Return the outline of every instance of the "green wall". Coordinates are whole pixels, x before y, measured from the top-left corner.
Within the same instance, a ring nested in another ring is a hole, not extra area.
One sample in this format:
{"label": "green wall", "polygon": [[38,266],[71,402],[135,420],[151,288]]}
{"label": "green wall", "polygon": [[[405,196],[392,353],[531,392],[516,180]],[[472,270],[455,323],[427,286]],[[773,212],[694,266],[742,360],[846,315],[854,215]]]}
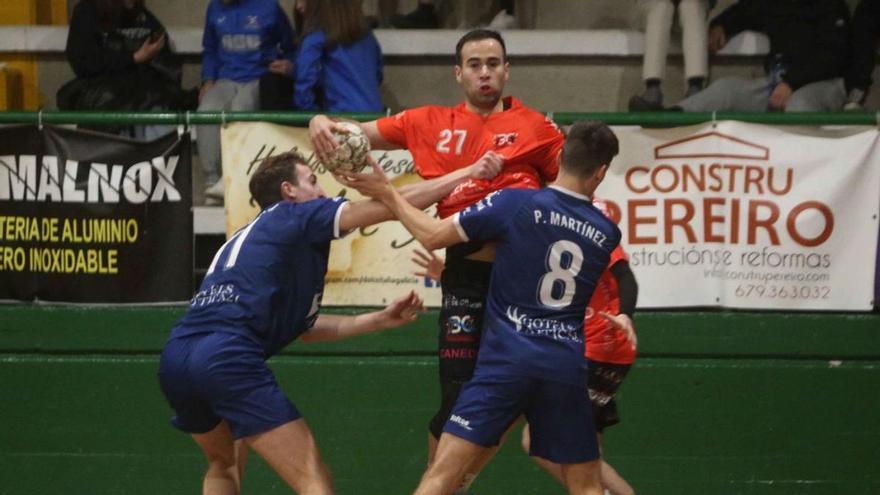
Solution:
{"label": "green wall", "polygon": [[[880,494],[880,315],[645,312],[637,315],[641,356],[618,396],[624,423],[607,432],[607,457],[642,494],[717,493]],[[168,425],[170,413],[159,392],[155,375],[160,347],[182,308],[87,308],[0,305],[0,494],[49,493],[129,494],[198,493],[204,463],[194,443]],[[295,343],[270,362],[279,379],[310,423],[332,470],[339,494],[398,494],[411,492],[424,466],[425,424],[436,406],[436,361],[433,357],[435,312],[409,327],[335,344],[313,345]],[[511,441],[476,483],[477,494],[562,494]],[[254,456],[249,465],[243,493],[289,493],[278,478]]]}

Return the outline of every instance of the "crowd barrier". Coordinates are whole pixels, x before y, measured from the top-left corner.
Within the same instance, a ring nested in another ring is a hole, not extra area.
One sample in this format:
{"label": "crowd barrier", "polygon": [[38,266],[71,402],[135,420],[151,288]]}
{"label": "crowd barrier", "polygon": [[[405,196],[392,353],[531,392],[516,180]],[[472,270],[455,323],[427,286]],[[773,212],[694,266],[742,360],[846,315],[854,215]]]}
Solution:
{"label": "crowd barrier", "polygon": [[[610,125],[636,125],[650,127],[667,127],[691,125],[708,122],[727,120],[773,125],[819,126],[860,125],[880,125],[880,112],[810,112],[788,113],[745,112],[557,112],[546,113],[558,124],[563,125],[579,120],[600,120]],[[190,112],[116,112],[10,111],[0,113],[0,124],[115,124],[132,125],[137,124],[182,125],[217,124],[236,122],[268,122],[287,125],[306,126],[314,113],[298,112],[218,112],[214,111]],[[339,115],[362,122],[386,115],[375,113],[351,113]]]}

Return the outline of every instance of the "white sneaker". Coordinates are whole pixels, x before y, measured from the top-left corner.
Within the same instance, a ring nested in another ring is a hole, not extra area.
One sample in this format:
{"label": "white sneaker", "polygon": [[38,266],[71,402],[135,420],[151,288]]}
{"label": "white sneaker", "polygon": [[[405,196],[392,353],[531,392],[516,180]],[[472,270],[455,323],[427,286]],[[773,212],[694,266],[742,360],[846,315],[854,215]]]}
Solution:
{"label": "white sneaker", "polygon": [[487,27],[493,30],[497,30],[516,29],[518,28],[515,16],[508,14],[507,11],[502,9],[495,16],[490,22]]}
{"label": "white sneaker", "polygon": [[223,178],[217,180],[214,184],[209,187],[205,189],[204,193],[207,198],[214,198],[222,200],[224,197],[224,189]]}

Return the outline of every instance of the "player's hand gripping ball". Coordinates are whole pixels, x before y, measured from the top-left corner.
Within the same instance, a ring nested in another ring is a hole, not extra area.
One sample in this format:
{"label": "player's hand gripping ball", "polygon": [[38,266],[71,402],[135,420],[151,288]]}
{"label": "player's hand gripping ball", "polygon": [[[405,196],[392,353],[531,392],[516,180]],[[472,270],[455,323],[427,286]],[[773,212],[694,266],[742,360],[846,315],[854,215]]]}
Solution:
{"label": "player's hand gripping ball", "polygon": [[334,137],[338,145],[336,149],[322,159],[322,164],[328,172],[340,171],[347,171],[358,172],[367,166],[367,156],[370,150],[370,142],[359,125],[349,122],[338,122],[338,126],[343,128],[343,131],[334,131]]}

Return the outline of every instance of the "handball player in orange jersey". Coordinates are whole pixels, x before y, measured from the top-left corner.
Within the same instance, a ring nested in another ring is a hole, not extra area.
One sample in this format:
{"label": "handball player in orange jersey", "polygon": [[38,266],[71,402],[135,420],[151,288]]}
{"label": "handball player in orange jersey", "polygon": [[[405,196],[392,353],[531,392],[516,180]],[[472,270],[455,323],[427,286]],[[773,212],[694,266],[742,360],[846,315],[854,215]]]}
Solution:
{"label": "handball player in orange jersey", "polygon": [[[525,106],[517,98],[502,95],[509,76],[509,68],[504,40],[497,32],[479,29],[468,32],[457,42],[454,74],[465,95],[465,101],[453,107],[430,105],[406,110],[392,116],[360,124],[375,149],[406,149],[411,152],[417,174],[427,179],[444,175],[479,161],[503,165],[502,171],[493,180],[471,180],[461,184],[438,204],[438,216],[445,218],[471,205],[490,193],[505,188],[537,188],[555,178],[558,170],[557,159],[564,143],[564,137],[555,124],[543,115]],[[429,423],[428,462],[432,462],[437,442],[463,384],[472,377],[479,345],[494,250],[491,244],[463,243],[447,249],[446,264],[441,283],[443,293],[439,324],[438,348],[441,400],[440,408]],[[337,123],[327,115],[316,115],[310,122],[310,138],[318,156],[328,153],[337,145],[332,135]],[[469,472],[475,475],[481,466],[476,466]],[[466,476],[465,489],[473,477]]]}

